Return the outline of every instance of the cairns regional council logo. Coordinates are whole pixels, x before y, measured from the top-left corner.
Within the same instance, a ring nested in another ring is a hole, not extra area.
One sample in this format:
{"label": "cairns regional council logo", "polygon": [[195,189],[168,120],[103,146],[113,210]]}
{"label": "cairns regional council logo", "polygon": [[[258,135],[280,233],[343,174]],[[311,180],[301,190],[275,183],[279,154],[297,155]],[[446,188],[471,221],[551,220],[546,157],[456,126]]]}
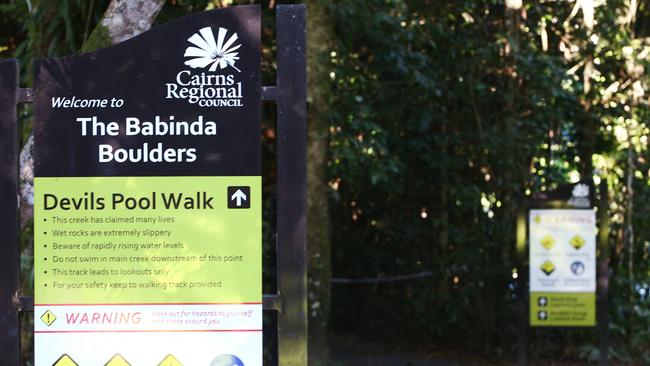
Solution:
{"label": "cairns regional council logo", "polygon": [[590,206],[590,201],[589,197],[590,193],[590,189],[589,185],[583,183],[579,183],[574,186],[572,190],[572,195],[568,202],[571,205],[578,207],[585,208]]}
{"label": "cairns regional council logo", "polygon": [[238,51],[241,47],[237,33],[231,33],[225,28],[219,26],[216,38],[211,27],[204,27],[187,39],[191,45],[186,48],[184,55],[187,59],[183,63],[190,68],[179,71],[176,75],[174,82],[166,83],[166,99],[185,99],[190,103],[205,107],[242,107],[242,81],[237,81],[237,77],[242,71],[235,65],[240,58]]}

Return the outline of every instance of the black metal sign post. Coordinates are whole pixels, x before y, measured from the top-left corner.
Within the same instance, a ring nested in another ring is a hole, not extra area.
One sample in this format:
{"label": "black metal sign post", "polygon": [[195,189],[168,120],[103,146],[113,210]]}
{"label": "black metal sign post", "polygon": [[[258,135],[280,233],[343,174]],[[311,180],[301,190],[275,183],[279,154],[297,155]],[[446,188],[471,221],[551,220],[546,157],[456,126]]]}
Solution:
{"label": "black metal sign post", "polygon": [[597,277],[598,307],[597,309],[598,313],[599,351],[599,366],[607,366],[609,363],[609,280],[609,217],[608,213],[609,199],[609,192],[607,180],[602,180],[599,187],[598,214],[599,228],[597,241],[599,254]]}
{"label": "black metal sign post", "polygon": [[517,208],[516,237],[516,253],[518,273],[517,277],[514,282],[515,286],[514,293],[515,299],[513,304],[515,316],[517,320],[516,328],[517,342],[517,365],[522,366],[527,365],[527,355],[528,307],[527,298],[528,274],[525,270],[528,261],[527,254],[527,213],[528,211],[527,204],[522,204]]}
{"label": "black metal sign post", "polygon": [[18,234],[19,230],[18,215],[18,150],[17,119],[16,106],[18,102],[18,65],[16,60],[2,60],[0,64],[0,215],[0,235],[2,242],[0,249],[0,330],[1,334],[0,353],[7,365],[17,365],[19,361],[19,350],[20,332],[18,314],[16,307],[19,287],[19,253]]}
{"label": "black metal sign post", "polygon": [[294,6],[278,6],[277,13],[278,67],[276,93],[278,134],[278,210],[277,214],[278,240],[278,271],[279,325],[278,346],[279,366],[307,366],[307,287],[306,226],[307,222],[306,201],[306,138],[307,134],[306,115],[306,9],[304,5]]}
{"label": "black metal sign post", "polygon": [[[306,59],[305,54],[306,10],[304,5],[278,5],[276,12],[278,53],[277,86],[262,87],[257,93],[263,101],[276,101],[278,138],[277,159],[278,178],[277,233],[277,293],[263,295],[263,309],[278,313],[277,358],[280,366],[303,366],[307,364],[306,225]],[[133,166],[109,164],[97,168],[88,156],[78,157],[79,153],[86,154],[97,144],[114,144],[117,140],[110,137],[92,137],[79,145],[71,146],[72,132],[65,132],[66,126],[52,130],[54,124],[70,120],[68,115],[57,117],[48,111],[46,105],[54,102],[51,90],[60,93],[82,89],[79,93],[89,93],[89,84],[74,84],[79,78],[65,78],[65,69],[83,70],[85,63],[94,64],[93,58],[42,60],[37,65],[38,93],[17,87],[17,61],[9,60],[0,62],[0,167],[0,209],[4,215],[0,228],[4,240],[0,248],[0,352],[3,356],[3,364],[18,365],[20,360],[19,347],[20,337],[18,312],[34,310],[34,299],[20,296],[18,292],[18,166],[16,105],[20,102],[36,102],[37,117],[52,119],[46,124],[38,119],[40,139],[56,137],[55,142],[42,144],[51,150],[38,152],[36,165],[40,176],[57,177],[64,170],[63,176],[87,175],[94,176],[128,176],[143,172],[155,175],[174,175],[139,163]],[[259,165],[259,146],[224,146],[213,152],[201,164],[233,176],[251,175]],[[242,141],[238,136],[248,136],[245,141],[253,141],[249,121],[259,117],[234,117],[246,122],[241,131],[229,123],[226,133],[232,135],[231,140]],[[112,85],[128,95],[124,85],[138,80],[113,81],[101,76],[98,90],[108,98]],[[124,67],[115,66],[115,71],[136,70],[134,77],[141,77],[143,84],[156,76],[137,72],[138,60],[127,55]],[[213,67],[238,69],[250,61],[255,62],[255,56],[236,64],[234,58],[211,63]],[[155,100],[143,94],[135,110],[143,113],[156,108]],[[75,166],[59,167],[53,158],[56,153],[75,157]],[[126,149],[148,143],[146,139],[130,138],[115,146]],[[201,175],[202,171],[175,164],[173,168],[182,170],[183,175]],[[175,103],[174,107],[182,117],[192,111],[185,103]],[[163,49],[147,55],[153,62],[166,58]],[[233,208],[240,206],[239,199],[247,199],[242,191],[233,194]],[[173,147],[182,143],[182,138],[163,138],[164,143]],[[245,72],[234,77],[255,78],[259,84],[259,74]],[[152,31],[148,36],[154,43],[166,36]],[[254,101],[256,91],[245,91],[240,103],[245,102],[249,94]],[[196,56],[200,51],[188,48],[184,56]],[[138,44],[131,43],[116,49],[123,51]],[[250,17],[246,26],[255,28],[255,20]],[[208,68],[199,60],[194,60],[196,67]],[[178,94],[183,99],[192,97],[191,92]],[[176,75],[176,81],[192,74],[188,70],[185,75]],[[241,15],[240,24],[247,22],[247,16]],[[45,289],[48,281],[36,281]],[[217,45],[221,47],[223,38],[220,33]],[[113,129],[114,137],[124,130]],[[201,33],[210,44],[211,36]],[[179,38],[176,31],[168,37]],[[105,63],[107,72],[111,71],[109,63]],[[233,46],[227,40],[223,47]],[[192,155],[186,155],[187,159],[197,159]],[[232,90],[233,96],[242,91]],[[101,52],[94,57],[103,57]]]}

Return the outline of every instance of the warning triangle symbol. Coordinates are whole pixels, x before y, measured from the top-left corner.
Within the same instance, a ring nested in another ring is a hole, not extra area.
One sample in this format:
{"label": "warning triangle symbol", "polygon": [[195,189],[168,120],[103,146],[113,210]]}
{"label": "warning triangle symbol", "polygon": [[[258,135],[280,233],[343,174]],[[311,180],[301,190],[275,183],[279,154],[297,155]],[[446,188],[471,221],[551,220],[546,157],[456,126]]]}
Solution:
{"label": "warning triangle symbol", "polygon": [[71,357],[66,354],[63,354],[59,359],[52,364],[52,366],[79,366]]}
{"label": "warning triangle symbol", "polygon": [[131,366],[131,364],[126,361],[120,354],[116,354],[104,365],[107,366]]}
{"label": "warning triangle symbol", "polygon": [[169,354],[157,365],[160,366],[183,366],[174,355]]}

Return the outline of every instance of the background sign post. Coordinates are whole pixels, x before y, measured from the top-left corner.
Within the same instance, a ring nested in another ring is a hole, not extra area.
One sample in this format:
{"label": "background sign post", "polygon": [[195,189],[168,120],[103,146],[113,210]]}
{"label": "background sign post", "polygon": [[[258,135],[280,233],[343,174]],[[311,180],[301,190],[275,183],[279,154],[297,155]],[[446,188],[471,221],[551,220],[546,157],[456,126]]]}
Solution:
{"label": "background sign post", "polygon": [[[600,183],[598,192],[597,211],[593,205],[596,195],[590,182],[583,181],[575,184],[562,185],[553,191],[539,193],[520,210],[519,217],[528,212],[527,226],[518,221],[517,232],[517,247],[520,248],[523,236],[528,241],[530,286],[529,313],[529,324],[535,327],[560,328],[597,326],[599,341],[600,365],[608,365],[608,261],[609,255],[608,188],[606,180]],[[527,364],[525,332],[519,335],[518,356],[518,365]],[[539,272],[551,274],[557,270],[556,262],[565,267],[564,274],[553,281],[546,280]],[[555,319],[548,308],[552,306],[548,298],[552,296],[559,298],[560,311],[555,313]],[[534,292],[545,285],[558,287],[560,292],[548,294]],[[557,237],[562,242],[573,247],[575,251],[552,251],[558,243]],[[538,283],[533,284],[533,279],[536,275]],[[582,249],[590,249],[586,252],[577,253]],[[547,266],[547,260],[553,264]]]}
{"label": "background sign post", "polygon": [[598,295],[598,313],[599,349],[600,357],[599,366],[608,366],[609,342],[609,303],[608,299],[609,289],[609,222],[608,209],[609,203],[608,184],[606,180],[602,180],[599,187],[598,214],[599,223],[598,240],[598,249],[600,254],[600,258],[598,264],[598,281],[597,285]]}
{"label": "background sign post", "polygon": [[534,208],[529,211],[528,233],[529,251],[530,310],[529,316],[531,326],[544,327],[583,327],[596,325],[596,216],[592,204],[594,194],[592,185],[586,182],[579,182],[575,184],[563,185],[554,191],[537,194]]}

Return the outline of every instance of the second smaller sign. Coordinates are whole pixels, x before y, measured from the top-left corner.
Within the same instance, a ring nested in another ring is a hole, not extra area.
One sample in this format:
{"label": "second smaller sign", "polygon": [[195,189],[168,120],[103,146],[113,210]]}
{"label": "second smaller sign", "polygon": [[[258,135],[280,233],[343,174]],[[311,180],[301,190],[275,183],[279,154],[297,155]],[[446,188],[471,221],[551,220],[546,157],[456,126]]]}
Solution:
{"label": "second smaller sign", "polygon": [[535,326],[594,326],[596,321],[595,313],[596,289],[596,247],[595,242],[596,230],[595,211],[588,209],[546,209],[544,210],[531,210],[529,219],[530,261],[530,325]]}

